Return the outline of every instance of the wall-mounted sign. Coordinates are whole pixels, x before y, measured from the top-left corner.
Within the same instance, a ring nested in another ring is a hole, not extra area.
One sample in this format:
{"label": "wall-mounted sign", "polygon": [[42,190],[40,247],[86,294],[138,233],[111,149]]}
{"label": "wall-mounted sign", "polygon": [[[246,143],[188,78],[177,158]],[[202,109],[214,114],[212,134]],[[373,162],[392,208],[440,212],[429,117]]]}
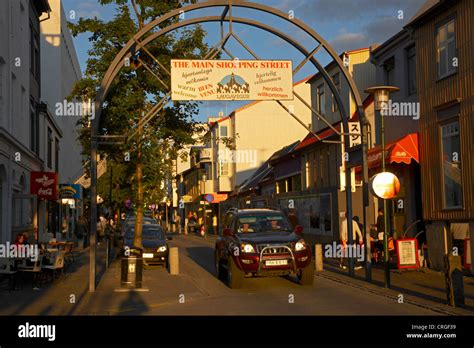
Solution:
{"label": "wall-mounted sign", "polygon": [[[97,179],[101,177],[107,170],[107,162],[105,157],[104,159],[99,161],[97,164]],[[91,179],[85,174],[83,174],[80,178],[75,181],[75,184],[79,184],[85,188],[89,188],[91,184]]]}
{"label": "wall-mounted sign", "polygon": [[81,199],[81,195],[82,189],[81,185],[77,184],[60,184],[59,187],[59,194],[60,198],[64,198]]}
{"label": "wall-mounted sign", "polygon": [[359,122],[348,122],[350,136],[349,137],[350,140],[349,147],[351,147],[359,145],[362,143],[362,139],[361,135],[360,124]]}
{"label": "wall-mounted sign", "polygon": [[293,84],[292,61],[286,60],[282,61],[272,60],[239,60],[171,60],[171,78],[172,100],[293,100]]}
{"label": "wall-mounted sign", "polygon": [[192,196],[188,195],[183,195],[182,198],[183,203],[191,203],[193,200]]}
{"label": "wall-mounted sign", "polygon": [[385,199],[390,199],[395,198],[398,194],[400,190],[400,182],[398,178],[392,173],[388,172],[383,172],[375,175],[371,180],[370,188],[371,188],[373,194],[380,198]]}
{"label": "wall-mounted sign", "polygon": [[397,245],[398,265],[398,269],[407,268],[419,268],[418,247],[417,239],[415,237],[410,239],[399,239],[396,241]]}
{"label": "wall-mounted sign", "polygon": [[53,200],[53,201],[58,199],[58,174],[49,172],[30,172],[30,193],[37,195],[39,199]]}

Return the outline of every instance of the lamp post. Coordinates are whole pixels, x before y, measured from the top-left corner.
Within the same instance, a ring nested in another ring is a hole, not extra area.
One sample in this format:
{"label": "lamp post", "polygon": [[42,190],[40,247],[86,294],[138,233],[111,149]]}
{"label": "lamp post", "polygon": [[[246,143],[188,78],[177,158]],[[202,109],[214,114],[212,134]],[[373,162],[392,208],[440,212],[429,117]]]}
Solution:
{"label": "lamp post", "polygon": [[[203,215],[203,219],[204,235],[206,235],[206,200],[204,199]],[[207,175],[204,173],[202,176],[202,192],[203,196],[206,194],[205,183],[206,185]]]}
{"label": "lamp post", "polygon": [[[380,116],[381,126],[381,137],[382,159],[382,172],[385,172],[385,137],[384,114],[389,102],[390,94],[399,91],[399,88],[392,86],[375,86],[377,87],[372,87],[365,90],[366,93],[374,95],[374,105],[376,116]],[[390,274],[389,261],[388,244],[389,228],[387,212],[387,199],[383,199],[384,225],[384,237],[383,241],[384,251],[384,266],[385,270],[384,279],[384,284],[386,288],[390,288]]]}

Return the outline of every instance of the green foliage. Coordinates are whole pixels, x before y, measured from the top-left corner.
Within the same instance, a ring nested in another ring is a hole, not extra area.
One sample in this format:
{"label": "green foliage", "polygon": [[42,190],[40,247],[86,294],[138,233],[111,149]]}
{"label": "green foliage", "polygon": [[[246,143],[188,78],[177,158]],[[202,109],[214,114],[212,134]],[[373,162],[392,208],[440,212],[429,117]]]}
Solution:
{"label": "green foliage", "polygon": [[[117,181],[114,180],[114,203],[129,197],[133,197],[136,183],[134,173],[138,160],[136,154],[138,143],[142,144],[143,181],[146,199],[160,200],[164,194],[161,187],[162,180],[168,178],[171,172],[171,160],[185,144],[193,144],[192,131],[196,123],[194,119],[198,112],[198,105],[194,102],[174,102],[168,101],[165,106],[143,129],[143,137],[135,136],[122,145],[100,146],[99,151],[101,155],[107,155],[109,166],[117,170]],[[115,5],[115,14],[109,22],[98,18],[88,19],[81,18],[75,23],[69,23],[69,28],[74,36],[85,33],[89,35],[91,45],[84,78],[76,83],[70,98],[95,100],[103,77],[115,57],[131,38],[145,25],[170,11],[197,1],[159,0],[97,0],[102,5]],[[99,128],[100,135],[129,135],[138,129],[138,121],[169,91],[156,78],[143,67],[142,62],[152,69],[167,86],[171,85],[170,76],[144,51],[137,47],[137,51],[133,57],[129,67],[124,66],[114,80],[103,105]],[[194,59],[203,57],[209,49],[204,40],[205,32],[199,24],[160,37],[149,43],[146,47],[157,60],[169,70],[171,58]],[[78,122],[84,127],[79,136],[85,156],[89,156],[90,146],[90,120],[83,119]],[[109,183],[108,178],[110,173],[106,173],[100,180],[99,189],[101,196],[107,199]],[[179,19],[177,17],[161,25],[161,28]],[[130,162],[124,162],[124,155],[130,152]]]}

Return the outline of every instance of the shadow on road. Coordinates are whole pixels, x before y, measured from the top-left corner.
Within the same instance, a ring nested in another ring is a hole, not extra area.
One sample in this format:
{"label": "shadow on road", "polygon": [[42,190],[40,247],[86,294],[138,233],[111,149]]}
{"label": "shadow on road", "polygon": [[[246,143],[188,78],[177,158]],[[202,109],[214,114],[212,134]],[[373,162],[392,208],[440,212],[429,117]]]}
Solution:
{"label": "shadow on road", "polygon": [[186,247],[185,249],[189,257],[194,261],[200,266],[213,276],[216,276],[214,264],[214,249],[210,247],[198,246],[200,247]]}

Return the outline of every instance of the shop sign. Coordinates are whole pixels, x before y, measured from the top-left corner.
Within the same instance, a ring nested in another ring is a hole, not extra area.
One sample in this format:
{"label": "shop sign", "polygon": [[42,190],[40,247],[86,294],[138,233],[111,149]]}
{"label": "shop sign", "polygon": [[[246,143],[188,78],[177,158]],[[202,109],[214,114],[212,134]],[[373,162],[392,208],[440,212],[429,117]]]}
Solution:
{"label": "shop sign", "polygon": [[371,183],[370,187],[371,187],[373,193],[378,197],[384,199],[390,199],[395,198],[398,194],[400,190],[400,182],[398,178],[393,173],[387,172],[383,172],[378,174],[377,174],[371,179]]}
{"label": "shop sign", "polygon": [[397,246],[398,266],[399,269],[415,268],[419,268],[418,245],[416,237],[409,239],[400,239],[396,241]]}
{"label": "shop sign", "polygon": [[191,60],[173,59],[171,63],[171,80],[172,100],[293,100],[293,77],[291,60],[205,60]]}
{"label": "shop sign", "polygon": [[50,200],[54,201],[58,199],[58,174],[53,172],[31,172],[30,177],[30,193],[38,196],[38,198],[43,199]]}

